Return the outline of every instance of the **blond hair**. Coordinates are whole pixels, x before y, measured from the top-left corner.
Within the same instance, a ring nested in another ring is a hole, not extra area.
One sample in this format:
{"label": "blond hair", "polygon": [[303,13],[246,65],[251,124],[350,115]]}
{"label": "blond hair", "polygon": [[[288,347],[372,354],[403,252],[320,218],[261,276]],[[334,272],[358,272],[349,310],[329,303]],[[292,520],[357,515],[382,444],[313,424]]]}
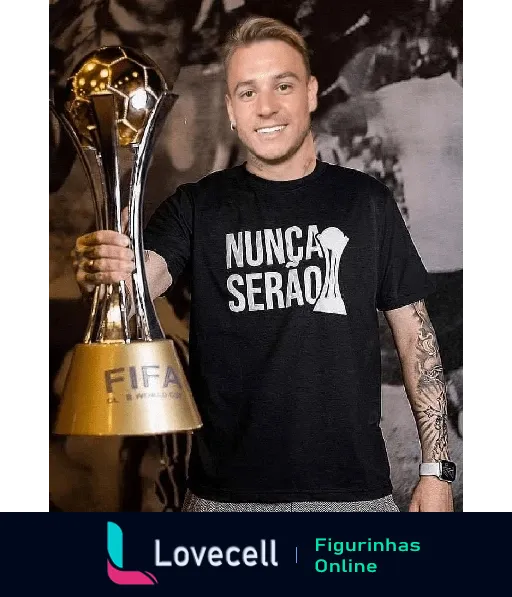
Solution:
{"label": "blond hair", "polygon": [[308,47],[304,39],[296,30],[280,21],[272,18],[256,16],[252,16],[244,20],[229,32],[223,47],[223,60],[225,71],[234,52],[238,49],[259,41],[274,40],[283,41],[300,53],[302,57],[306,70],[307,76],[311,76],[311,72]]}

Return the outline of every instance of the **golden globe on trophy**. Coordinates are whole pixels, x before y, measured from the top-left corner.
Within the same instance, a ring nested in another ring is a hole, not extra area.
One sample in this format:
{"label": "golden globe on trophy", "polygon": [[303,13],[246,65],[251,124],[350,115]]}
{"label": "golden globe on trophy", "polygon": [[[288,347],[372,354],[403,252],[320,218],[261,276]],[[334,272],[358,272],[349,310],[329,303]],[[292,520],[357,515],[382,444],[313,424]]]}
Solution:
{"label": "golden globe on trophy", "polygon": [[[64,108],[59,112],[50,100],[52,111],[73,141],[93,195],[97,229],[121,231],[121,212],[124,205],[128,205],[128,235],[134,254],[134,270],[131,276],[132,291],[130,297],[124,282],[96,287],[83,342],[75,346],[55,427],[56,434],[105,436],[153,435],[195,430],[203,425],[173,342],[165,337],[149,293],[145,271],[142,227],[144,190],[153,148],[167,116],[178,97],[169,90],[157,65],[141,52],[122,46],[100,47],[82,59],[68,80]],[[132,303],[133,318],[129,318],[129,297]]]}

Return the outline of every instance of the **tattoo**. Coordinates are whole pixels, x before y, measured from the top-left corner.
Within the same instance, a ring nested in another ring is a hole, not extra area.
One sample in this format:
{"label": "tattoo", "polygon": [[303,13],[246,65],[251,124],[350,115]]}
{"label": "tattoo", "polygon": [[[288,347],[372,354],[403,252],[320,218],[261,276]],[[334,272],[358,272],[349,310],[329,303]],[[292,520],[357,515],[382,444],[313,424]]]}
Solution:
{"label": "tattoo", "polygon": [[[254,169],[262,173],[264,173],[267,166],[264,162],[255,156],[249,153],[247,160]],[[302,170],[302,176],[306,176],[313,172],[316,165],[316,156],[306,160],[304,163]]]}
{"label": "tattoo", "polygon": [[[313,139],[311,135],[311,130],[309,130],[309,138],[307,134],[302,141],[302,143],[311,141],[312,152],[305,157],[302,169],[302,176],[305,176],[313,172],[316,165],[316,159],[317,161],[316,152],[313,150],[314,146]],[[265,162],[253,153],[249,151],[247,155],[247,162],[251,167],[260,172],[264,172],[269,166],[269,164]],[[274,164],[279,165],[279,161]]]}
{"label": "tattoo", "polygon": [[253,154],[249,152],[248,151],[247,162],[256,169],[260,171],[264,171],[264,165],[262,161]]}
{"label": "tattoo", "polygon": [[448,445],[447,426],[447,402],[446,389],[439,349],[434,329],[428,315],[424,302],[420,301],[413,304],[412,306],[419,323],[418,337],[416,347],[416,356],[417,378],[416,391],[417,401],[414,410],[424,451],[424,457],[436,461],[441,459],[448,458],[447,449]]}

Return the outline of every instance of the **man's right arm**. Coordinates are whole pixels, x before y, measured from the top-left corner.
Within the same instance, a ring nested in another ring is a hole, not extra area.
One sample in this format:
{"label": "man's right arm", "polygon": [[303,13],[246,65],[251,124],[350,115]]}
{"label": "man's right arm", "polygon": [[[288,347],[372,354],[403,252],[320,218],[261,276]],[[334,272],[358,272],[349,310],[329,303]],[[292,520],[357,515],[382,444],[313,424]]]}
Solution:
{"label": "man's right arm", "polygon": [[[134,252],[129,248],[130,242],[128,236],[109,230],[100,230],[79,237],[72,252],[73,266],[77,283],[84,297],[89,299],[97,285],[117,283],[124,279],[130,298],[132,294],[131,272],[134,268]],[[144,255],[146,276],[151,299],[153,300],[162,295],[173,282],[165,261],[158,253],[146,250]],[[130,316],[134,309],[130,308]]]}

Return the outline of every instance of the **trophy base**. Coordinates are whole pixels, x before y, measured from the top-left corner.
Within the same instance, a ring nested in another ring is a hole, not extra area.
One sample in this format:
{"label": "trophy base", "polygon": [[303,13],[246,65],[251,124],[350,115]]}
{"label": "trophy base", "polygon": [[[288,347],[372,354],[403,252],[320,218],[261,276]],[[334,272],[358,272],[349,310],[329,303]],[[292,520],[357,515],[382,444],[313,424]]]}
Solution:
{"label": "trophy base", "polygon": [[129,343],[93,343],[76,345],[67,377],[54,433],[61,435],[120,436],[156,435],[194,430],[202,427],[201,419],[172,340],[156,340],[147,342],[137,341]]}

